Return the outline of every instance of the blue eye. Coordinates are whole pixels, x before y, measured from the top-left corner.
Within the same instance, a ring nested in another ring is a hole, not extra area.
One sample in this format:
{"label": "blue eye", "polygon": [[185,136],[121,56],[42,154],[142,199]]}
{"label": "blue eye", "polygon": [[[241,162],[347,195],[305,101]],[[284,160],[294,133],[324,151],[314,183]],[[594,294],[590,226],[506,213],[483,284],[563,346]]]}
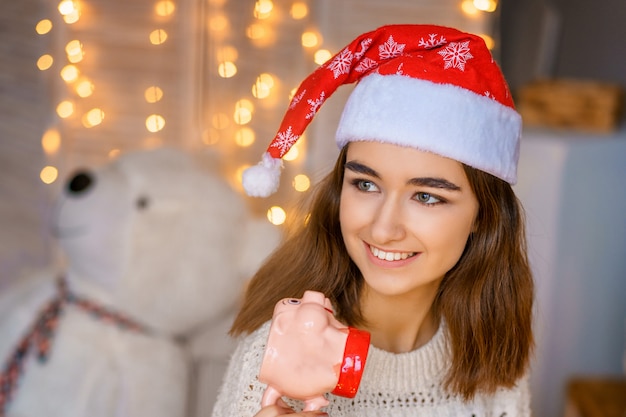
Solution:
{"label": "blue eye", "polygon": [[428,193],[423,192],[419,192],[415,194],[415,199],[419,202],[427,205],[431,205],[435,204],[443,202],[442,201],[442,200]]}
{"label": "blue eye", "polygon": [[353,185],[359,190],[365,192],[370,192],[377,191],[378,189],[374,183],[370,181],[366,180],[357,179],[353,181]]}
{"label": "blue eye", "polygon": [[298,305],[300,304],[300,300],[298,299],[289,299],[288,298],[287,303],[293,305]]}

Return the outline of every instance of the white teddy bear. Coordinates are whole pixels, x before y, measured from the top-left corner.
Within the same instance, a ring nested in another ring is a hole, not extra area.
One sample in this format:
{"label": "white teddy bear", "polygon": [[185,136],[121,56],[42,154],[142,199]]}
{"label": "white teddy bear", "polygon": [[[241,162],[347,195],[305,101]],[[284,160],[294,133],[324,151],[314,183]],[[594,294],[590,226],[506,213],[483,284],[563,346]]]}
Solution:
{"label": "white teddy bear", "polygon": [[[57,272],[43,271],[23,279],[0,295],[0,360],[6,361],[0,382],[0,416],[41,417],[110,417],[114,416],[151,417],[173,417],[190,415],[203,393],[194,393],[198,373],[212,358],[224,363],[232,345],[225,332],[236,309],[244,281],[274,246],[278,232],[269,223],[251,218],[241,197],[221,178],[196,162],[189,153],[172,149],[125,153],[112,162],[91,172],[79,173],[69,181],[57,204],[54,224],[57,238],[66,258],[66,265]],[[199,332],[212,335],[209,348],[194,357],[192,348],[182,342]]]}

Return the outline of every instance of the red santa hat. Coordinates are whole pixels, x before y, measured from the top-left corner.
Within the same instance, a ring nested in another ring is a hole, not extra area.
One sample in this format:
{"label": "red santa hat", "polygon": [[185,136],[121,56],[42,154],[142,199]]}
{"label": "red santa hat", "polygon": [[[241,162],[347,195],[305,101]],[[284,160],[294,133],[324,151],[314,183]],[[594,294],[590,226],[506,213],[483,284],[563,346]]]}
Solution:
{"label": "red santa hat", "polygon": [[352,141],[376,141],[410,147],[447,157],[484,171],[511,183],[515,183],[522,121],[514,106],[508,86],[499,68],[481,37],[451,28],[432,25],[389,25],[361,35],[305,79],[295,93],[278,131],[259,164],[244,171],[243,186],[249,196],[267,197],[278,189],[282,158],[296,142],[327,98],[341,85],[358,82],[346,104],[336,132],[336,142],[340,148]]}

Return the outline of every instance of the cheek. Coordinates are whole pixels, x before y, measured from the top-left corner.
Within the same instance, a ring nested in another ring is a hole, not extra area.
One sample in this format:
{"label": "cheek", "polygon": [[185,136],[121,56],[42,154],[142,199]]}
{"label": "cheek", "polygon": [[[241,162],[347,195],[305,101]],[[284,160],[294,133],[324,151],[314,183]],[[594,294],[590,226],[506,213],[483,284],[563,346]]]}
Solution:
{"label": "cheek", "polygon": [[436,251],[440,251],[441,256],[446,258],[445,263],[450,267],[454,266],[462,254],[464,250],[473,225],[473,218],[454,216],[435,222],[425,222],[421,235],[425,237],[425,232],[429,237],[428,242],[430,242],[430,250]]}
{"label": "cheek", "polygon": [[368,211],[366,207],[362,202],[358,203],[356,199],[347,192],[342,192],[340,202],[339,215],[341,230],[344,240],[350,233],[356,233],[361,228],[367,225],[368,221]]}

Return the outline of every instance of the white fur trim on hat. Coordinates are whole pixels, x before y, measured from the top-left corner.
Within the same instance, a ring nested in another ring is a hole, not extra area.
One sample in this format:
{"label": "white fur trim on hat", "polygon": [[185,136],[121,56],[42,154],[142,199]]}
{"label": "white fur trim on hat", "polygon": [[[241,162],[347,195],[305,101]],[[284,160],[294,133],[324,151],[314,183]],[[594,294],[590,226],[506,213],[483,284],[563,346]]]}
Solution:
{"label": "white fur trim on hat", "polygon": [[494,175],[512,184],[516,182],[516,168],[519,155],[519,144],[522,124],[521,117],[514,109],[504,105],[486,95],[482,96],[460,87],[448,84],[440,84],[401,75],[382,75],[374,73],[361,79],[348,99],[337,129],[336,140],[340,148],[350,141],[377,141],[416,148],[456,160]]}
{"label": "white fur trim on hat", "polygon": [[277,191],[280,181],[280,174],[283,166],[281,158],[274,158],[268,153],[264,153],[261,161],[257,165],[250,167],[243,172],[242,179],[242,184],[247,194],[254,197],[266,197]]}

